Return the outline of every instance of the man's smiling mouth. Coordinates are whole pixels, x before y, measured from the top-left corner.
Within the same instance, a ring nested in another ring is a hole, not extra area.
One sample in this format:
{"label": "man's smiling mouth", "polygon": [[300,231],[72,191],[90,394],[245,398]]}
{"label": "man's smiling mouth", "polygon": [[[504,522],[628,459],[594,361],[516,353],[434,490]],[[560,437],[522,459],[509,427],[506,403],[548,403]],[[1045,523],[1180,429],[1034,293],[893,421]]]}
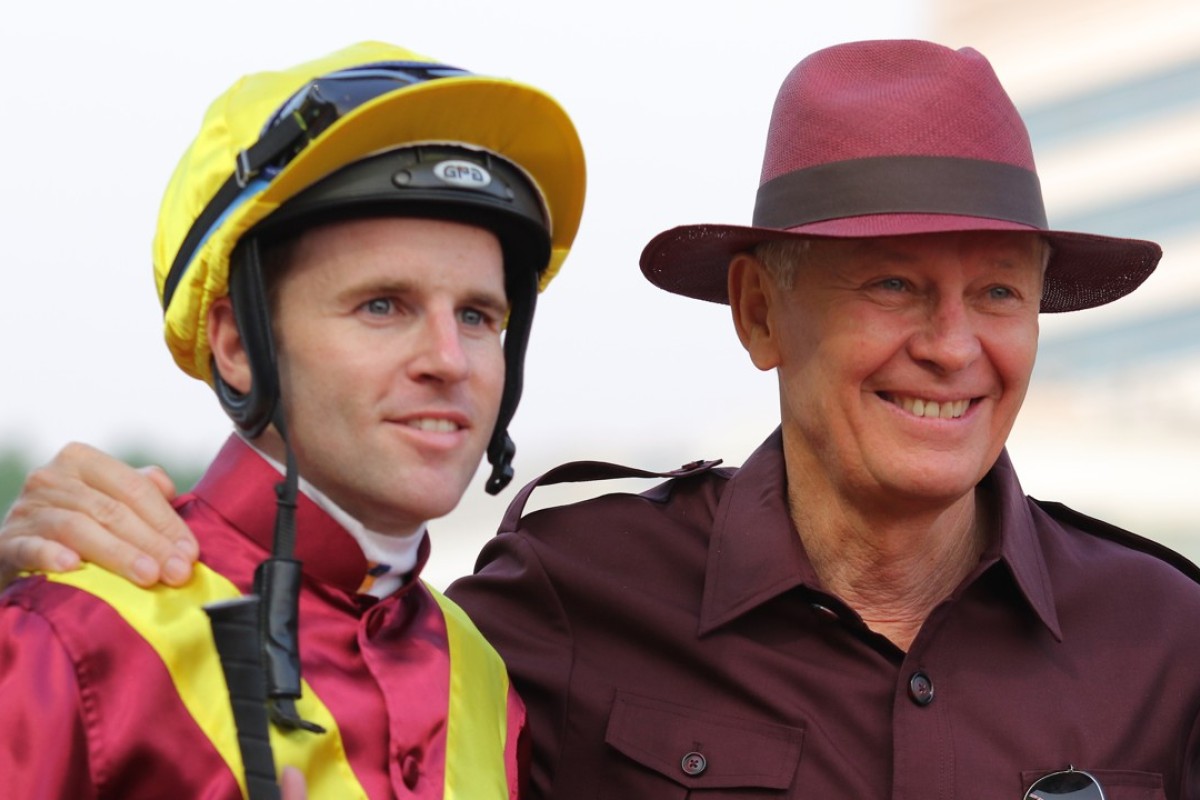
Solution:
{"label": "man's smiling mouth", "polygon": [[454,432],[460,430],[462,426],[452,420],[441,418],[417,418],[406,420],[404,424],[410,427],[429,432]]}
{"label": "man's smiling mouth", "polygon": [[881,392],[880,396],[885,400],[901,408],[914,416],[927,418],[956,419],[962,417],[971,404],[971,399],[941,401],[909,396],[896,396]]}

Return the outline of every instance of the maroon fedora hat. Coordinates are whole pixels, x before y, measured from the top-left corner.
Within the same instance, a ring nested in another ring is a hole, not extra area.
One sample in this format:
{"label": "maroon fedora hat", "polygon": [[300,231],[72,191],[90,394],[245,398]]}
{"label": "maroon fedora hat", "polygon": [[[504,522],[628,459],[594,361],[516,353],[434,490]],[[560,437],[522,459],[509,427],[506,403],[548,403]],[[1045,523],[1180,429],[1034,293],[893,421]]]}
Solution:
{"label": "maroon fedora hat", "polygon": [[714,302],[727,302],[727,267],[732,256],[765,241],[798,237],[859,238],[956,231],[1008,230],[1041,232],[1052,245],[1041,308],[1045,312],[1070,311],[1102,305],[1131,292],[1151,274],[1162,254],[1154,242],[1049,230],[1027,130],[987,60],[972,48],[956,50],[923,41],[868,41],[833,46],[803,59],[785,79],[774,106],[751,226],[705,224],[677,227],[659,234],[644,247],[641,270],[652,283],[670,292]]}

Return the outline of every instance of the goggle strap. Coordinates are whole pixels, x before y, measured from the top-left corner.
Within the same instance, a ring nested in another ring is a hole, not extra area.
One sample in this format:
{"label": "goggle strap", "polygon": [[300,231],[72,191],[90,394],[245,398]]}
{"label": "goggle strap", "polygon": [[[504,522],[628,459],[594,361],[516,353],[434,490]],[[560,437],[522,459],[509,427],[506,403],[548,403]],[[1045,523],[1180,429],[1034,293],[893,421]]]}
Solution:
{"label": "goggle strap", "polygon": [[195,251],[214,224],[226,211],[250,181],[266,167],[292,156],[336,120],[338,113],[335,105],[323,99],[314,85],[309,85],[304,99],[294,112],[266,130],[254,144],[238,153],[234,172],[223,184],[192,225],[180,248],[164,281],[163,294],[163,309],[168,309],[179,282]]}
{"label": "goggle strap", "polygon": [[239,152],[236,162],[235,178],[240,188],[244,188],[250,180],[261,172],[263,168],[295,155],[305,145],[327,128],[338,116],[336,105],[322,98],[315,84],[310,84],[306,89],[302,100],[294,111],[267,129],[253,145]]}

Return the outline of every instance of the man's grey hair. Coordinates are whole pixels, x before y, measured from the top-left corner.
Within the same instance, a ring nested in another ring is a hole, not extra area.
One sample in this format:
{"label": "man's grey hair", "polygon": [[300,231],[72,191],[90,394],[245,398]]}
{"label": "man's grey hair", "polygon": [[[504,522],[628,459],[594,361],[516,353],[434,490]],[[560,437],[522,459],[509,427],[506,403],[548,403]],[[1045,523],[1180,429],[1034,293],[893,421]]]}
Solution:
{"label": "man's grey hair", "polygon": [[753,255],[761,262],[780,288],[787,290],[793,289],[796,267],[806,262],[810,256],[813,239],[786,239],[760,242],[753,249]]}
{"label": "man's grey hair", "polygon": [[[808,264],[814,256],[814,242],[828,243],[834,246],[854,240],[820,240],[796,238],[761,242],[753,247],[752,253],[761,262],[780,288],[787,290],[793,289],[796,269]],[[1036,237],[1041,245],[1041,266],[1044,273],[1052,254],[1052,249],[1046,237]]]}

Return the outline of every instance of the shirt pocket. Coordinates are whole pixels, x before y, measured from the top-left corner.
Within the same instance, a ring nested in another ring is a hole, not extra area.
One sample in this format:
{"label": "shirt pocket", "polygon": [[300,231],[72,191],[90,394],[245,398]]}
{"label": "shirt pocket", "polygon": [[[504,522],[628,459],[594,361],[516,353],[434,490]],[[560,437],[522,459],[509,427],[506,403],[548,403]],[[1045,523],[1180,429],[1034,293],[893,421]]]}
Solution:
{"label": "shirt pocket", "polygon": [[697,796],[738,798],[775,797],[791,786],[800,760],[805,731],[802,725],[795,727],[731,716],[714,714],[661,700],[618,692],[611,709],[605,742],[624,757],[598,797],[625,798],[631,795],[681,799],[696,790]]}
{"label": "shirt pocket", "polygon": [[[1092,775],[1099,783],[1107,800],[1167,800],[1161,774],[1128,770],[1111,770],[1087,768],[1085,771]],[[1052,771],[1044,769],[1040,771],[1021,771],[1022,787],[1030,787],[1034,781]]]}

